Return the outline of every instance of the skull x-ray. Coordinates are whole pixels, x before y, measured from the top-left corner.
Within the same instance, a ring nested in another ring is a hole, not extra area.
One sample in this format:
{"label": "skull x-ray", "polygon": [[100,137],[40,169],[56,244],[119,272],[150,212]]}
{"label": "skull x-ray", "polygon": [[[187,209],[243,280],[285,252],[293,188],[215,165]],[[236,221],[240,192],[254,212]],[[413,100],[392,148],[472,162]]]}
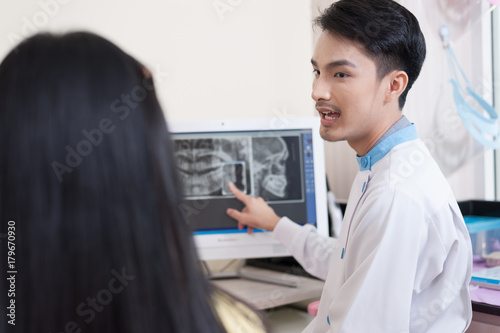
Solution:
{"label": "skull x-ray", "polygon": [[228,182],[232,182],[243,192],[253,196],[259,196],[268,201],[285,201],[302,199],[300,160],[300,143],[298,136],[282,137],[271,137],[250,136],[246,137],[226,137],[187,139],[174,139],[174,151],[177,161],[180,175],[185,188],[184,192],[185,198],[228,197],[234,196],[228,188]]}
{"label": "skull x-ray", "polygon": [[253,192],[255,196],[259,196],[268,201],[282,201],[302,199],[302,192],[300,188],[301,181],[300,177],[299,148],[299,144],[298,137],[293,137],[256,137],[252,138],[252,147],[253,161],[252,165],[253,187]]}
{"label": "skull x-ray", "polygon": [[287,184],[286,173],[286,161],[289,155],[287,146],[284,140],[280,137],[265,137],[261,138],[253,138],[252,142],[253,162],[253,168],[252,172],[254,179],[254,193],[259,196],[265,196],[266,191],[278,198],[284,198]]}
{"label": "skull x-ray", "polygon": [[183,201],[179,208],[185,219],[193,230],[197,232],[214,234],[223,229],[231,233],[237,229],[237,222],[226,214],[227,208],[243,209],[244,204],[234,197],[228,186],[229,181],[242,191],[248,195],[262,198],[281,216],[293,217],[295,221],[315,223],[315,217],[312,210],[315,206],[314,179],[314,170],[311,129],[275,129],[247,130],[222,126],[223,130],[202,132],[198,127],[173,133],[173,148],[178,168],[179,177],[184,186]]}
{"label": "skull x-ray", "polygon": [[250,138],[232,138],[215,138],[174,140],[174,152],[176,157],[180,175],[185,189],[184,193],[186,197],[227,196],[232,195],[227,185],[229,181],[233,182],[239,189],[246,193],[250,187],[248,183],[248,169],[250,150]]}

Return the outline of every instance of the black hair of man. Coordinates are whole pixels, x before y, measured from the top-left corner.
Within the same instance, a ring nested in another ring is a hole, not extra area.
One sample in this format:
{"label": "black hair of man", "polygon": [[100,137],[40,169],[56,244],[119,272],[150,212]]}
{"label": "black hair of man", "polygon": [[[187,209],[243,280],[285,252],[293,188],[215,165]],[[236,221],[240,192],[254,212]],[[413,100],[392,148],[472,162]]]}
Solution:
{"label": "black hair of man", "polygon": [[426,54],[425,40],[418,21],[410,11],[393,0],[339,0],[333,4],[315,19],[315,23],[323,30],[335,35],[340,36],[359,43],[363,46],[367,56],[373,60],[377,67],[377,75],[379,80],[394,70],[401,70],[406,72],[408,76],[408,86],[399,98],[399,108],[402,109],[405,105],[407,94],[420,73]]}

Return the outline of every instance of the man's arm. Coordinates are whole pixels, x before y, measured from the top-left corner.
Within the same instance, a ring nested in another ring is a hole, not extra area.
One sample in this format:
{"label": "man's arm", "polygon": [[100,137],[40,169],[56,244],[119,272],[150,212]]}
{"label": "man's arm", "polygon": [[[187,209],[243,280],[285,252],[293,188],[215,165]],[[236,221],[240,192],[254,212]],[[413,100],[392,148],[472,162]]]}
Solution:
{"label": "man's arm", "polygon": [[252,233],[254,228],[265,230],[273,231],[273,237],[279,240],[302,266],[309,273],[321,279],[325,280],[329,267],[330,261],[330,257],[336,244],[336,239],[331,238],[318,235],[315,228],[311,225],[307,224],[302,226],[292,221],[286,217],[279,217],[269,205],[261,198],[257,198],[249,196],[238,190],[234,185],[230,183],[229,187],[237,199],[238,199],[246,206],[240,211],[233,209],[228,209],[227,214],[238,221],[238,225],[241,230],[247,224],[249,233]]}

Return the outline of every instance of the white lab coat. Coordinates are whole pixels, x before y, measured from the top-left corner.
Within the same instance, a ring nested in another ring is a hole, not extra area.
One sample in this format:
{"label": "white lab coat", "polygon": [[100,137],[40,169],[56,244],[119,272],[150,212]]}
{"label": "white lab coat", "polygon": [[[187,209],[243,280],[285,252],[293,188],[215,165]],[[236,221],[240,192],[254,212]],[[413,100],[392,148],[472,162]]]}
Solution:
{"label": "white lab coat", "polygon": [[419,138],[396,145],[368,170],[359,171],[353,183],[342,227],[338,240],[319,236],[311,225],[301,226],[283,217],[272,234],[283,243],[308,272],[318,277],[326,280],[317,316],[303,332],[348,332],[352,333],[371,332],[432,332],[445,333],[464,332],[469,325],[472,315],[468,285],[470,280],[472,261],[472,252],[469,235],[455,199],[450,188],[426,147]]}

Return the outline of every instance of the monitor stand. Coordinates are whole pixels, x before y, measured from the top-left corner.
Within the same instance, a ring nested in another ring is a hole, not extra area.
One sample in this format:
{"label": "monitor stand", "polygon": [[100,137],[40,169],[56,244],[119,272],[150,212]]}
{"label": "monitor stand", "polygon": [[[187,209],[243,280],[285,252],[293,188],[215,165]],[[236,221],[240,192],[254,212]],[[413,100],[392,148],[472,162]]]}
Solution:
{"label": "monitor stand", "polygon": [[287,281],[279,279],[258,274],[250,273],[242,271],[242,269],[245,265],[246,261],[241,259],[235,271],[212,272],[206,262],[202,260],[202,264],[205,270],[206,270],[207,278],[212,280],[225,279],[235,279],[239,278],[278,285],[295,288],[298,286],[296,282],[292,281]]}

